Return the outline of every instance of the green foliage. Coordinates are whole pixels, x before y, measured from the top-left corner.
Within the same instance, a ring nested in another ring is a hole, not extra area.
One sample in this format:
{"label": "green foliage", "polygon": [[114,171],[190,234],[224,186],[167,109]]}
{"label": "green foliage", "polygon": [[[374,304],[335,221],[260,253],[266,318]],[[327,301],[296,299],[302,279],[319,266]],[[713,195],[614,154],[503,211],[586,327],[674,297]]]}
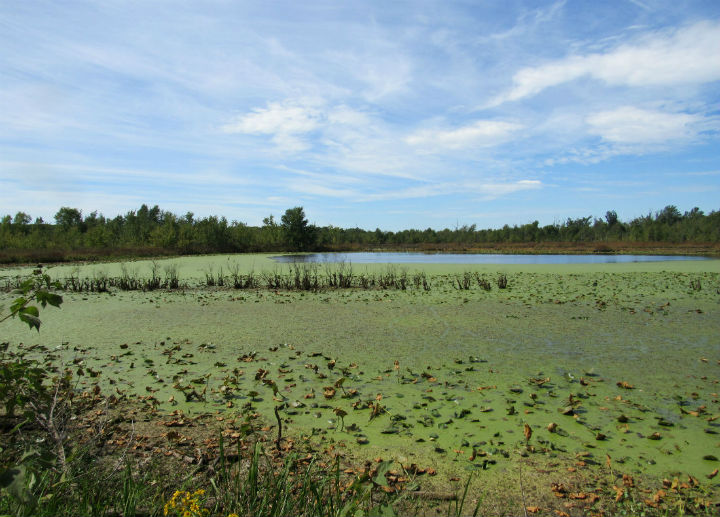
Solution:
{"label": "green foliage", "polygon": [[82,223],[82,212],[78,209],[67,207],[61,207],[54,217],[58,226],[59,226],[66,231],[74,227],[80,227]]}
{"label": "green foliage", "polygon": [[40,367],[36,361],[28,360],[22,357],[7,357],[6,351],[2,351],[0,357],[0,402],[4,407],[6,415],[11,417],[15,415],[16,408],[23,409],[28,401],[40,398],[46,398],[46,391],[43,383],[46,376],[45,370]]}
{"label": "green foliage", "polygon": [[39,269],[34,272],[33,277],[29,278],[22,282],[13,293],[21,295],[13,301],[10,307],[10,313],[0,318],[0,322],[4,321],[9,318],[16,316],[30,327],[39,330],[41,323],[37,306],[31,304],[33,300],[44,308],[49,305],[59,308],[63,301],[61,296],[53,292],[52,289],[59,289],[61,284],[52,281],[49,275],[42,273]]}
{"label": "green foliage", "polygon": [[313,248],[314,238],[314,228],[309,226],[304,211],[303,207],[295,207],[287,210],[281,219],[282,223],[282,227],[285,237],[285,241],[291,250],[296,251],[303,251]]}
{"label": "green foliage", "polygon": [[567,219],[563,222],[542,226],[536,221],[522,225],[508,225],[495,229],[478,229],[475,224],[459,226],[453,229],[410,229],[394,232],[377,229],[370,231],[359,228],[319,227],[309,224],[302,207],[289,208],[278,222],[273,215],[265,217],[261,226],[255,227],[216,216],[197,218],[190,212],[181,216],[162,210],[157,206],[142,205],[138,210],[109,219],[95,212],[83,218],[82,212],[76,208],[62,207],[55,216],[56,224],[45,224],[40,218],[30,225],[30,215],[20,211],[13,217],[7,214],[0,221],[0,260],[52,261],[113,255],[128,256],[144,255],[281,251],[314,251],[426,245],[454,245],[469,246],[500,243],[607,242],[690,242],[703,243],[720,242],[720,210],[706,214],[696,208],[682,214],[675,205],[669,205],[657,212],[623,222],[613,210],[607,211],[602,219],[589,216]]}

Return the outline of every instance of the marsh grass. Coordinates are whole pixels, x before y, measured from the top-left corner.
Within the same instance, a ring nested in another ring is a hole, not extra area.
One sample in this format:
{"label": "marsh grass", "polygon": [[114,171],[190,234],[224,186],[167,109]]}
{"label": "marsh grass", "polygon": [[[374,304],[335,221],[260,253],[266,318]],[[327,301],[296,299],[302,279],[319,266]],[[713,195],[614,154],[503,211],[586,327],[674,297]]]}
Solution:
{"label": "marsh grass", "polygon": [[266,454],[260,442],[256,442],[245,466],[227,461],[222,445],[220,451],[220,463],[216,476],[210,479],[214,499],[213,514],[222,515],[233,513],[240,515],[265,515],[269,516],[300,515],[327,516],[365,514],[378,505],[390,506],[397,502],[398,497],[377,490],[373,491],[371,483],[364,484],[356,479],[346,484],[338,459],[330,466],[322,467],[314,457],[310,462],[301,461],[301,457],[294,453],[287,455],[281,462],[277,462]]}
{"label": "marsh grass", "polygon": [[[292,263],[283,268],[277,266],[272,269],[257,272],[252,269],[243,274],[238,262],[228,264],[227,272],[222,266],[217,271],[211,263],[202,272],[202,280],[191,283],[181,281],[177,263],[162,264],[151,260],[150,277],[142,275],[137,268],[124,263],[120,263],[121,275],[109,276],[105,271],[94,271],[91,277],[80,277],[79,268],[74,268],[66,278],[59,278],[62,288],[69,292],[105,293],[113,290],[126,291],[182,290],[194,288],[230,288],[238,290],[301,291],[314,292],[338,290],[412,290],[428,292],[434,287],[442,287],[444,282],[458,290],[472,290],[479,287],[489,292],[492,288],[490,283],[481,273],[469,271],[443,278],[439,276],[434,277],[432,282],[425,272],[408,273],[407,269],[390,264],[382,270],[357,272],[350,263]],[[22,282],[22,276],[4,278],[0,288],[7,292],[18,288]],[[501,290],[508,286],[507,275],[498,276],[496,283]],[[696,283],[692,281],[691,287],[697,291]]]}

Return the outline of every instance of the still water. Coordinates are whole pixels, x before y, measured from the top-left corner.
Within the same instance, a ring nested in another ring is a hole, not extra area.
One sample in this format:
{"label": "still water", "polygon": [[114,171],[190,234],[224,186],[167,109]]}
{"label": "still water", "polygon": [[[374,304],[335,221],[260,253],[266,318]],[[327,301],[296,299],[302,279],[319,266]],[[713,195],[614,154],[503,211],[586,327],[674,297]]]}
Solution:
{"label": "still water", "polygon": [[582,255],[547,255],[476,254],[427,253],[407,252],[348,252],[346,253],[317,253],[285,255],[270,257],[277,262],[284,263],[304,262],[313,263],[335,263],[342,262],[360,264],[408,263],[419,264],[593,264],[646,262],[692,260],[710,260],[705,257],[689,256],[643,255],[612,255],[604,254]]}

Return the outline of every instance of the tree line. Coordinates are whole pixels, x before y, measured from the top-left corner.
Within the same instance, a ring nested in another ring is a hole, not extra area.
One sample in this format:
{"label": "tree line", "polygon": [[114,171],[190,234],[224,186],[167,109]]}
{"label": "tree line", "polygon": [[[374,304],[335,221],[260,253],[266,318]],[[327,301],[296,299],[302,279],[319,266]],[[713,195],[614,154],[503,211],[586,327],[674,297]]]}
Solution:
{"label": "tree line", "polygon": [[160,250],[180,254],[241,252],[318,251],[370,248],[394,248],[410,246],[455,244],[469,247],[489,244],[566,242],[571,243],[643,242],[648,243],[720,243],[720,210],[707,214],[697,208],[682,213],[673,205],[626,222],[620,221],[615,211],[608,211],[603,218],[584,217],[542,226],[536,221],[522,225],[508,225],[495,229],[478,229],[475,224],[449,229],[409,229],[396,232],[312,225],[308,222],[303,207],[290,208],[277,221],[272,214],[264,219],[262,226],[253,226],[216,216],[198,218],[191,212],[180,215],[143,204],[139,209],[109,219],[96,212],[85,215],[77,208],[61,207],[55,215],[53,224],[32,217],[24,212],[4,216],[0,221],[0,250],[108,250],[119,249],[150,252]]}

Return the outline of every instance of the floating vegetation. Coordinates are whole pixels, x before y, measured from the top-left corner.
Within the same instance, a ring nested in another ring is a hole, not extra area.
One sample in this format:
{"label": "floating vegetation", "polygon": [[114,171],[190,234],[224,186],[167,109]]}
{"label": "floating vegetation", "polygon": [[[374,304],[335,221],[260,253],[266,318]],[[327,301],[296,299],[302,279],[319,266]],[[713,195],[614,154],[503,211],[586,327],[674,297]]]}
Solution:
{"label": "floating vegetation", "polygon": [[[162,267],[145,277],[154,286],[176,278],[178,287],[124,293],[107,283],[110,294],[75,296],[75,306],[99,310],[91,328],[64,327],[61,334],[72,343],[55,352],[56,341],[27,354],[63,354],[82,362],[73,366],[87,383],[97,383],[159,412],[181,410],[231,420],[239,414],[257,414],[274,434],[282,424],[282,444],[304,437],[366,459],[401,455],[418,464],[434,465],[442,476],[454,469],[483,470],[486,476],[502,476],[519,461],[529,464],[557,464],[558,477],[572,467],[578,475],[602,474],[623,490],[622,502],[636,488],[623,485],[621,474],[611,476],[604,457],[611,456],[614,473],[674,478],[677,471],[707,480],[717,466],[720,406],[716,394],[720,374],[715,333],[718,275],[673,273],[558,273],[450,271],[438,275],[378,267],[364,271],[307,264],[268,270],[224,266],[212,268],[213,284]],[[588,501],[591,496],[566,484],[554,491],[566,501]],[[14,347],[33,341],[12,332],[8,338]],[[694,277],[702,278],[703,290],[687,289]],[[128,266],[126,280],[142,276]],[[508,281],[503,289],[497,282],[502,275]],[[93,327],[107,325],[106,335]],[[62,311],[75,311],[71,302]]]}

